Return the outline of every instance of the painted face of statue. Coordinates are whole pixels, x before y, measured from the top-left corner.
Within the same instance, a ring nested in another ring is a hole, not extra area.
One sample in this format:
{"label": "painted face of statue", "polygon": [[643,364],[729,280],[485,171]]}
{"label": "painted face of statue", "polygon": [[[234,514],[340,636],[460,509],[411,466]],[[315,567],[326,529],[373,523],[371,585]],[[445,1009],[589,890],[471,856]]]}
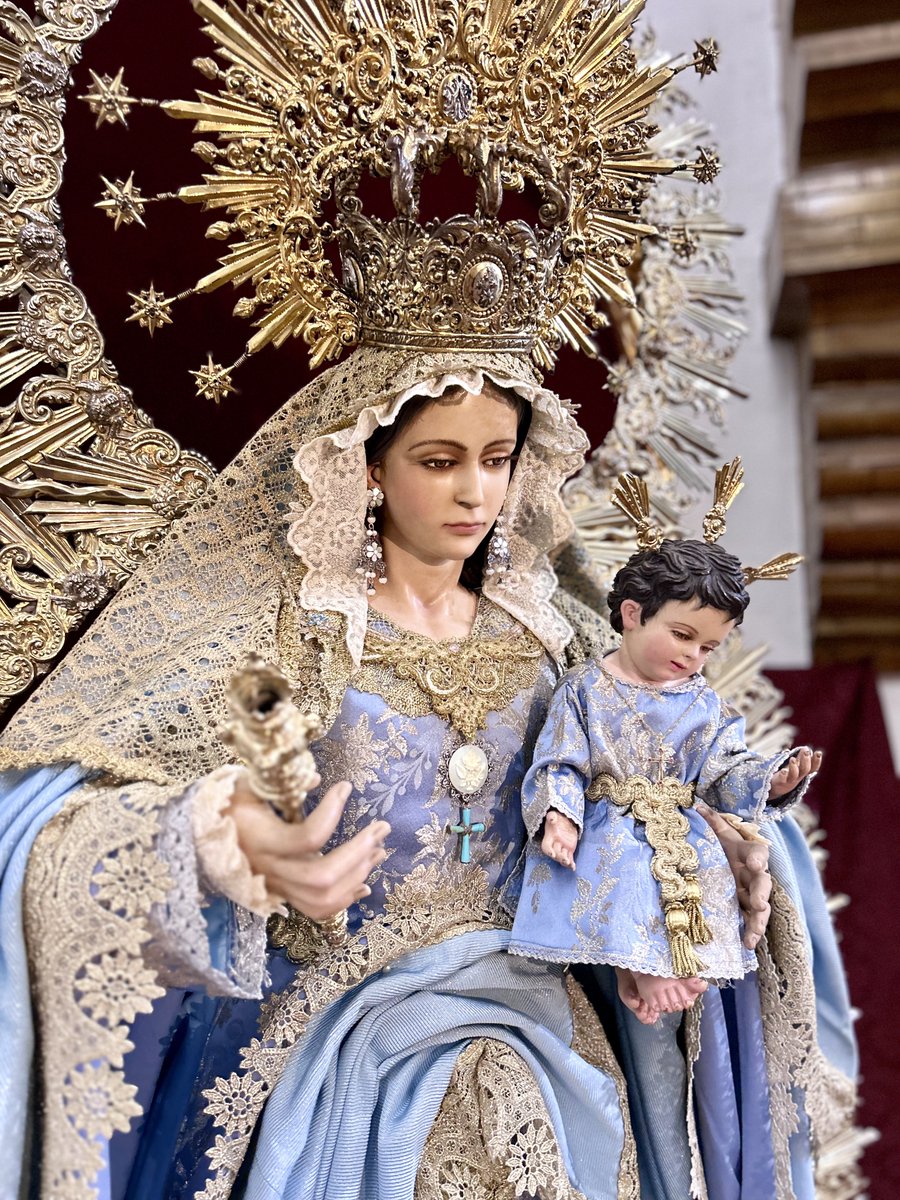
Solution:
{"label": "painted face of statue", "polygon": [[671,600],[665,603],[654,616],[641,624],[641,606],[634,600],[624,600],[622,604],[623,640],[619,655],[619,665],[634,681],[655,684],[671,683],[688,677],[701,669],[709,655],[734,627],[735,622],[728,613],[709,606],[700,606],[696,600]]}
{"label": "painted face of statue", "polygon": [[376,483],[385,493],[382,522],[382,540],[428,565],[468,559],[487,535],[500,512],[508,489],[517,434],[517,412],[508,402],[492,395],[463,392],[428,403],[391,443],[380,459],[369,466],[369,485]]}

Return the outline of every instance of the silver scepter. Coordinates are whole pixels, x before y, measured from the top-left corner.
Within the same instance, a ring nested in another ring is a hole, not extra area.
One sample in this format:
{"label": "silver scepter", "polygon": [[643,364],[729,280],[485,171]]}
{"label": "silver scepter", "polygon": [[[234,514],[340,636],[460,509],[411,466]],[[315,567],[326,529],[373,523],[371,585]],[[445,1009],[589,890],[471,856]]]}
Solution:
{"label": "silver scepter", "polygon": [[[242,668],[235,672],[226,691],[227,721],[217,732],[221,741],[232,749],[247,767],[249,788],[263,801],[271,806],[286,822],[295,823],[305,819],[307,794],[319,783],[319,777],[309,743],[322,733],[321,720],[315,715],[302,713],[293,702],[289,683],[282,671],[253,652]],[[343,911],[317,923],[326,942],[332,946],[343,945],[347,939],[347,912]]]}

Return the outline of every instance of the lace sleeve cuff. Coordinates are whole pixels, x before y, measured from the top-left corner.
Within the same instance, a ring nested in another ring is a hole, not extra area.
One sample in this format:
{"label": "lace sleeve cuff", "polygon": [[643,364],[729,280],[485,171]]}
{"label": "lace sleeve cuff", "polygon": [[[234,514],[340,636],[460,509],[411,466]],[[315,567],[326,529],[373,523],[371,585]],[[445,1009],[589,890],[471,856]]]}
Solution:
{"label": "lace sleeve cuff", "polygon": [[210,891],[223,895],[236,904],[266,918],[274,912],[285,913],[281,900],[268,892],[265,877],[254,873],[239,843],[235,822],[227,812],[236,781],[244,771],[243,767],[231,765],[219,768],[198,782],[193,792],[192,823],[199,871]]}

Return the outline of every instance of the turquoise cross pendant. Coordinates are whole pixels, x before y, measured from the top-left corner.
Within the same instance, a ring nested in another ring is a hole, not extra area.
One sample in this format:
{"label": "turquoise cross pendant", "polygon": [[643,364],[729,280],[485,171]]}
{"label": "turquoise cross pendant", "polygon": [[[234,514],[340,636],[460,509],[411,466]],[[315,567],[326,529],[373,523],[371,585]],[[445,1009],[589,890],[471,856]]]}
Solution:
{"label": "turquoise cross pendant", "polygon": [[470,840],[472,834],[484,832],[486,826],[481,822],[473,822],[470,809],[464,806],[461,811],[460,824],[450,826],[450,832],[457,834],[461,837],[460,852],[460,860],[463,864],[467,864],[471,861]]}

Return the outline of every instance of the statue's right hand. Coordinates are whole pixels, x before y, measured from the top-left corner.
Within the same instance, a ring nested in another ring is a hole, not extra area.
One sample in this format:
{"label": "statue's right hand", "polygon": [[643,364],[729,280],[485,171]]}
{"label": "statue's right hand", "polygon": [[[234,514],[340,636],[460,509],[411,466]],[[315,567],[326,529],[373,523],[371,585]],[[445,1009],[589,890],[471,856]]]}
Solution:
{"label": "statue's right hand", "polygon": [[313,812],[301,822],[287,823],[281,819],[253,793],[242,777],[236,781],[229,812],[237,827],[238,839],[254,873],[264,875],[270,894],[284,898],[291,906],[314,920],[325,920],[371,893],[365,879],[386,857],[383,840],[391,830],[386,821],[375,821],[346,842],[324,855],[320,852],[336,829],[352,789],[348,782],[337,783],[328,789]]}

